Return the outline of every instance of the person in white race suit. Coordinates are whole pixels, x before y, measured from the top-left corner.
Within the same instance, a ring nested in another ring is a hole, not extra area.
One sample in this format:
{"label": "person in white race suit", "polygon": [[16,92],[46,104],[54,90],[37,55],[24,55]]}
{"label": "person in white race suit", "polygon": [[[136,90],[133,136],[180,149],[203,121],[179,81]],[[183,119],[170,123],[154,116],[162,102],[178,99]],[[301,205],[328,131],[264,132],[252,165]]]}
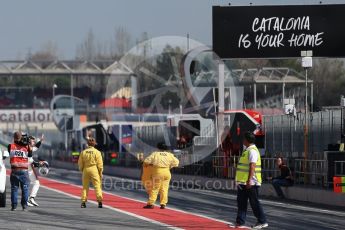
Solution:
{"label": "person in white race suit", "polygon": [[[40,185],[40,184],[37,171],[36,172],[35,168],[39,167],[40,163],[34,160],[32,156],[29,159],[29,167],[28,171],[30,180],[30,183],[32,186],[30,194],[28,201],[28,206],[39,206],[36,200],[35,199],[37,195]],[[44,140],[44,135],[42,134],[41,138],[36,140],[36,138],[32,136],[29,137],[29,143],[32,148],[33,153],[37,151],[41,145]]]}

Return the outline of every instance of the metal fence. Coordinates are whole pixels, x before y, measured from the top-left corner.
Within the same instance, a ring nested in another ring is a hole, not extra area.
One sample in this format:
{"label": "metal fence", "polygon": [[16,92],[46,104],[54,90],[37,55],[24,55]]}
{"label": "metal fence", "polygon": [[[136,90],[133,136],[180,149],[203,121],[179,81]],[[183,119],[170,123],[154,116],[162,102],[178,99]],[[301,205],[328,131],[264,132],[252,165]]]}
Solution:
{"label": "metal fence", "polygon": [[[181,167],[175,168],[173,169],[173,173],[185,175],[204,176],[212,178],[235,179],[236,171],[236,167],[239,160],[239,156],[231,156],[217,155],[210,158],[199,160],[194,157],[198,157],[191,154],[181,152],[178,157],[180,161]],[[287,166],[291,169],[292,175],[296,184],[301,185],[312,186],[322,188],[328,188],[332,181],[328,181],[328,160],[306,160],[298,158],[288,158],[286,161]],[[280,170],[276,164],[276,158],[261,158],[262,166],[262,176],[263,182],[271,182],[272,177],[276,177],[280,175]],[[129,154],[120,154],[119,158],[114,166],[131,167],[141,167],[140,163],[136,157]],[[335,176],[345,176],[345,161],[335,161]]]}
{"label": "metal fence", "polygon": [[[296,115],[298,116],[286,115],[264,116],[263,123],[265,134],[265,145],[266,153],[272,156],[273,154],[278,152],[287,157],[302,157],[304,150],[304,136],[305,114],[300,113]],[[328,149],[328,145],[339,143],[341,138],[341,109],[336,110],[322,111],[308,114],[308,147],[310,159],[316,159],[317,153],[322,153],[323,151]]]}
{"label": "metal fence", "polygon": [[[213,165],[212,163],[214,175],[213,176],[217,178],[220,178],[235,179],[236,171],[236,166],[239,160],[238,156],[229,157],[219,156],[214,156],[212,159]],[[261,159],[262,169],[262,175],[263,181],[267,181],[271,180],[269,178],[278,176],[280,172],[276,165],[276,158],[263,158]]]}
{"label": "metal fence", "polygon": [[337,176],[345,177],[345,161],[335,161],[334,164],[334,175]]}
{"label": "metal fence", "polygon": [[296,184],[315,185],[323,187],[328,187],[329,182],[327,177],[328,169],[328,162],[325,160],[313,160],[295,159],[294,162],[294,176],[295,182]]}
{"label": "metal fence", "polygon": [[[291,170],[295,183],[295,184],[311,186],[323,188],[328,188],[332,181],[328,181],[328,160],[308,160],[291,158],[286,161],[288,166]],[[236,167],[239,157],[237,156],[232,157],[218,156],[212,156],[212,163],[208,162],[198,162],[182,168],[184,169],[175,169],[173,172],[188,175],[196,175],[228,179],[235,179],[236,171]],[[262,166],[262,176],[263,182],[271,182],[271,177],[276,177],[280,175],[280,171],[276,164],[276,158],[261,158]],[[338,161],[336,168],[337,172],[336,175],[343,175],[345,172],[345,161]]]}

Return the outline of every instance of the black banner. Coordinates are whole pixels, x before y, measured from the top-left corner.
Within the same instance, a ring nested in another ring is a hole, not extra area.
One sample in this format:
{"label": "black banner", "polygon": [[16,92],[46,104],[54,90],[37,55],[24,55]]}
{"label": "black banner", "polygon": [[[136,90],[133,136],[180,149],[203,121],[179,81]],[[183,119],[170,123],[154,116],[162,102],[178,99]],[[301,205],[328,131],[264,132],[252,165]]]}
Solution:
{"label": "black banner", "polygon": [[268,58],[301,57],[301,50],[312,50],[315,57],[345,57],[345,5],[300,5],[296,6],[229,6],[225,7],[213,6],[213,50],[222,58]]}

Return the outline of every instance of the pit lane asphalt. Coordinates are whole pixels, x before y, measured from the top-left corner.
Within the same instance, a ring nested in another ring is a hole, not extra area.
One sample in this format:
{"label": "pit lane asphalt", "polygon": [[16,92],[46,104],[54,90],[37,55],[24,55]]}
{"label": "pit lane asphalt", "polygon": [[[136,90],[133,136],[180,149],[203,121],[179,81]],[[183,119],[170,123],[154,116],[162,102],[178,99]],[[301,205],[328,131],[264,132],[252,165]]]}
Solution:
{"label": "pit lane asphalt", "polygon": [[[43,188],[40,189],[37,200],[40,204],[40,207],[30,208],[29,212],[24,212],[19,209],[15,212],[10,212],[10,202],[9,185],[7,186],[8,196],[7,202],[8,207],[0,209],[0,229],[83,229],[161,229],[166,227],[160,226],[119,213],[113,211],[108,209],[99,209],[93,204],[88,204],[88,209],[80,209],[80,201],[48,190]],[[328,209],[322,206],[317,206],[306,203],[296,203],[292,201],[279,201],[267,199],[261,199],[267,218],[269,225],[269,229],[342,229],[345,224],[345,214],[344,210]],[[169,193],[169,207],[218,219],[231,222],[235,220],[237,208],[236,203],[236,195],[228,193],[198,189],[194,189],[178,188],[179,189],[171,189]],[[118,195],[146,202],[147,196],[145,192],[141,187],[138,181],[134,180],[109,176],[105,176],[104,191]],[[49,174],[48,178],[79,185],[81,184],[81,175],[79,172],[62,169],[52,169]],[[246,225],[250,226],[256,222],[252,212],[249,206],[247,217],[247,221]]]}

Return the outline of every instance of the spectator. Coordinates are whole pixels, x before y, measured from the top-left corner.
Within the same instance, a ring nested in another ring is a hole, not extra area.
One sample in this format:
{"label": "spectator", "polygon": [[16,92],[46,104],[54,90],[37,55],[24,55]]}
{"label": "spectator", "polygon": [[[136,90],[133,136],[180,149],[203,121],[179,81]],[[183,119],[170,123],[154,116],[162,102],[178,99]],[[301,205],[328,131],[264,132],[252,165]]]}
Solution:
{"label": "spectator", "polygon": [[276,162],[280,170],[280,176],[276,177],[272,179],[272,184],[278,196],[279,197],[283,199],[285,198],[285,197],[282,191],[281,186],[292,186],[294,182],[290,168],[286,165],[282,157],[277,157]]}

